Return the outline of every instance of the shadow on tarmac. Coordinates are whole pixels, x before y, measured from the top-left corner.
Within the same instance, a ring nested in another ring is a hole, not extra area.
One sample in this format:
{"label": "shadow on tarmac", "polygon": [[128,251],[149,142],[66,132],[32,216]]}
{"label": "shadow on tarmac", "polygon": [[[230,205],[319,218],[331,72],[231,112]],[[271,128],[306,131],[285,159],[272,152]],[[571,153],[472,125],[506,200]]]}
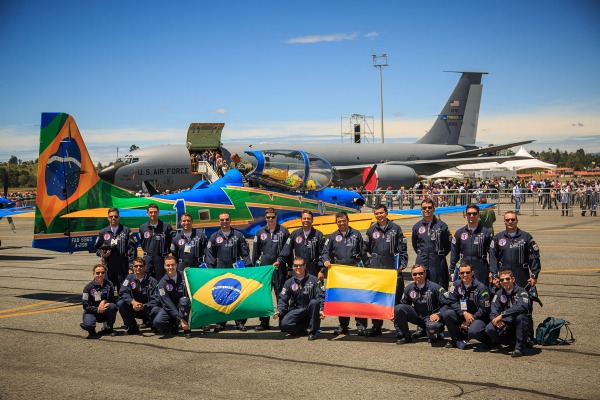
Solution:
{"label": "shadow on tarmac", "polygon": [[[8,255],[0,255],[0,261],[37,261],[54,259],[57,257],[39,256],[30,256]],[[13,247],[19,249],[22,247]]]}
{"label": "shadow on tarmac", "polygon": [[14,297],[29,299],[58,302],[75,303],[81,303],[81,295],[69,293],[63,293],[59,292],[53,293],[44,293],[30,293],[22,295],[18,295]]}
{"label": "shadow on tarmac", "polygon": [[[426,375],[420,375],[395,371],[387,371],[379,369],[363,368],[354,366],[333,364],[333,363],[298,360],[258,354],[245,353],[229,351],[201,351],[197,350],[172,348],[148,343],[138,343],[127,341],[108,339],[107,342],[112,346],[120,344],[127,346],[129,352],[132,346],[140,346],[140,348],[154,348],[158,350],[167,350],[171,352],[177,352],[189,354],[206,355],[219,355],[241,357],[255,358],[292,364],[314,366],[319,366],[367,372],[375,374],[381,374],[420,380],[436,384],[440,382],[456,387],[461,392],[456,397],[460,397],[463,395],[485,389],[500,389],[515,392],[515,396],[520,397],[525,393],[541,396],[547,398],[551,398],[573,400],[579,400],[579,398],[563,396],[527,388],[512,387],[503,383],[470,381],[465,381],[435,377]],[[52,332],[44,332],[15,328],[0,327],[0,330],[33,334],[46,335],[52,335],[64,337],[70,337],[74,339],[81,340],[83,336],[71,334]],[[464,386],[479,386],[479,388],[474,390],[465,390]],[[104,339],[98,342],[105,342]]]}

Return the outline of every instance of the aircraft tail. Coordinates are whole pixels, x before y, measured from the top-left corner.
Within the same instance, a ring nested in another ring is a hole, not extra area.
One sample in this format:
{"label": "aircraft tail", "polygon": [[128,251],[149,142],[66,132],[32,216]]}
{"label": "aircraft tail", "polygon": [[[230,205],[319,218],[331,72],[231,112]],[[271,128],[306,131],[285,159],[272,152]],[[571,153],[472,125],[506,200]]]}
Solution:
{"label": "aircraft tail", "polygon": [[[41,120],[37,191],[33,247],[64,251],[78,246],[71,239],[71,232],[98,232],[99,220],[92,218],[61,218],[61,216],[77,211],[95,208],[108,208],[113,206],[116,199],[125,199],[135,197],[127,192],[101,180],[98,175],[73,117],[65,113],[42,113]],[[106,224],[106,219],[103,219],[101,226]],[[47,240],[52,240],[52,245],[47,244]],[[41,238],[46,242],[42,245]]]}
{"label": "aircraft tail", "polygon": [[487,72],[462,72],[461,77],[448,100],[445,104],[433,125],[426,135],[416,142],[422,144],[475,145],[479,112],[482,92],[481,77]]}

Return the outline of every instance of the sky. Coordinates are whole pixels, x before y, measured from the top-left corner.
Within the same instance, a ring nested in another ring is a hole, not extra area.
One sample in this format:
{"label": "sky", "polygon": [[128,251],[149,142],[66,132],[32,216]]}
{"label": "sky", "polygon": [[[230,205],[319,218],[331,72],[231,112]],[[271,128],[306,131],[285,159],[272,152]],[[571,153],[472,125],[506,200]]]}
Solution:
{"label": "sky", "polygon": [[548,148],[572,151],[600,152],[600,2],[594,0],[468,1],[294,1],[140,1],[0,0],[0,161],[7,161],[12,154],[25,161],[37,158],[41,112],[66,112],[73,115],[95,163],[112,161],[135,144],[140,147],[183,142],[190,122],[225,122],[222,142],[289,142],[318,141],[340,143],[344,117],[355,113],[372,116],[375,139],[380,142],[380,73],[373,65],[372,55],[387,55],[389,65],[382,70],[385,142],[412,142],[428,131],[460,76],[446,71],[483,71],[483,94],[479,118],[477,144],[484,145],[531,139],[536,141],[525,149],[540,151]]}

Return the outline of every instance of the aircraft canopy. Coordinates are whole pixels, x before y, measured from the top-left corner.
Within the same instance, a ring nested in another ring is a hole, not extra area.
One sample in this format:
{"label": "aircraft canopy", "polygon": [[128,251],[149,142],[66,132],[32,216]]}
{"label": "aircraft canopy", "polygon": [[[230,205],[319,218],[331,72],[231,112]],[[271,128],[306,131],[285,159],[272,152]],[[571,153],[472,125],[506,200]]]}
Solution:
{"label": "aircraft canopy", "polygon": [[301,151],[293,150],[266,150],[262,151],[245,151],[246,154],[253,158],[249,160],[255,169],[246,174],[246,179],[255,181],[266,186],[282,188],[288,190],[321,190],[327,187],[331,182],[333,175],[333,169],[330,163],[322,158],[313,154]]}

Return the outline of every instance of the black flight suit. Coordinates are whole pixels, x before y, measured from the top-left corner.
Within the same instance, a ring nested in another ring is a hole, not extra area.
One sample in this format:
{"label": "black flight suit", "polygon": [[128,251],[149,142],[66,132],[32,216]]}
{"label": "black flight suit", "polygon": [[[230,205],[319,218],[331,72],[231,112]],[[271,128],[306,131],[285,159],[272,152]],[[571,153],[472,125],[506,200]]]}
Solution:
{"label": "black flight suit", "polygon": [[[486,324],[489,322],[490,304],[489,288],[481,282],[474,278],[472,284],[468,287],[460,280],[454,281],[448,297],[449,304],[449,308],[444,311],[442,316],[450,334],[452,339],[452,343],[456,345],[456,341],[474,339],[487,344],[491,343],[485,335]],[[465,311],[473,315],[474,320],[469,326],[466,335],[461,335],[460,325],[465,321],[464,315]]]}
{"label": "black flight suit", "polygon": [[412,233],[412,245],[413,249],[417,255],[415,263],[423,265],[426,268],[429,280],[436,283],[441,286],[446,290],[449,284],[449,272],[446,257],[451,249],[451,236],[447,224],[434,216],[431,222],[420,221],[413,226]]}
{"label": "black flight suit", "polygon": [[144,258],[146,262],[146,266],[145,273],[159,280],[165,275],[164,264],[164,259],[168,254],[174,233],[171,225],[158,219],[157,227],[153,227],[148,223],[141,225],[139,229],[140,244],[144,252]]}
{"label": "black flight suit", "polygon": [[[395,306],[394,320],[394,324],[398,337],[403,337],[410,338],[410,332],[408,326],[408,321],[424,329],[432,342],[438,340],[438,334],[442,332],[443,324],[443,313],[448,308],[447,301],[448,293],[443,287],[426,279],[424,286],[420,288],[413,282],[407,285],[400,303]],[[433,314],[439,314],[440,320],[436,322],[430,321],[429,317]]]}
{"label": "black flight suit", "polygon": [[[233,264],[240,260],[244,262],[245,266],[251,266],[249,246],[243,234],[237,229],[232,228],[227,236],[220,229],[211,235],[208,242],[205,257],[205,262],[209,268],[233,268]],[[237,320],[235,322],[238,327],[245,324],[247,319]],[[218,328],[224,328],[227,321],[216,324]]]}
{"label": "black flight suit", "polygon": [[489,275],[490,269],[489,267],[488,256],[490,244],[493,238],[491,232],[480,224],[472,231],[466,226],[461,228],[456,231],[452,239],[450,263],[450,276],[454,275],[455,271],[458,267],[456,264],[460,262],[465,262],[470,264],[474,273],[474,278],[480,282],[488,286],[490,285]]}
{"label": "black flight suit", "polygon": [[[407,241],[400,226],[388,220],[384,227],[380,227],[378,223],[376,222],[370,226],[366,233],[365,251],[371,254],[369,265],[371,268],[390,269],[396,269],[396,265],[395,257],[398,257],[398,274],[396,287],[395,306],[399,303],[404,291],[404,282],[402,272],[408,265]],[[380,330],[383,324],[383,320],[372,319],[373,328]]]}
{"label": "black flight suit", "polygon": [[528,292],[516,284],[510,294],[502,288],[497,291],[491,305],[490,321],[502,314],[502,321],[506,324],[506,328],[500,329],[496,328],[491,322],[487,324],[485,331],[486,335],[496,343],[509,345],[515,342],[515,348],[522,352],[525,350],[531,318],[529,313],[530,307],[530,300]]}
{"label": "black flight suit", "polygon": [[[120,224],[114,234],[110,226],[102,229],[99,233],[95,245],[96,253],[103,261],[103,265],[107,266],[107,274],[106,279],[110,280],[117,289],[119,291],[123,281],[129,272],[129,267],[136,256],[137,240],[129,228]],[[102,258],[102,250],[99,249],[103,246],[111,246],[110,255],[106,258]]]}
{"label": "black flight suit", "polygon": [[[257,232],[254,238],[252,256],[252,265],[271,265],[278,261],[278,257],[282,250],[285,243],[290,236],[289,232],[286,227],[276,224],[272,234],[267,226],[260,228]],[[288,277],[287,263],[280,263],[278,268],[274,271],[272,278],[272,284],[276,297],[281,291]],[[269,326],[269,317],[260,317],[260,324],[265,328]]]}
{"label": "black flight suit", "polygon": [[538,279],[541,268],[539,250],[538,246],[530,234],[518,228],[514,236],[510,236],[505,230],[494,236],[493,240],[490,244],[490,269],[494,278],[498,278],[498,274],[499,270],[507,268],[512,270],[515,278],[515,282],[517,286],[524,287],[528,284],[528,278]]}
{"label": "black flight suit", "polygon": [[187,297],[186,286],[184,280],[183,273],[177,270],[176,275],[176,280],[165,274],[159,282],[157,286],[161,307],[152,324],[164,333],[176,332],[182,320],[188,322],[191,304],[191,300]]}
{"label": "black flight suit", "polygon": [[[84,287],[82,296],[83,316],[83,320],[80,326],[91,334],[95,334],[95,330],[96,322],[104,322],[105,329],[112,330],[116,318],[117,310],[117,306],[115,303],[114,290],[114,286],[109,280],[105,279],[101,285],[92,280]],[[102,313],[98,312],[98,307],[103,300],[109,303],[109,308]]]}
{"label": "black flight suit", "polygon": [[305,260],[307,267],[306,272],[314,276],[318,276],[318,272],[325,272],[321,259],[321,255],[324,243],[323,233],[312,227],[308,235],[304,234],[303,227],[292,232],[285,244],[283,249],[278,258],[280,262],[286,262],[291,266],[294,257],[301,257]]}
{"label": "black flight suit", "polygon": [[[325,242],[321,257],[323,263],[328,261],[334,264],[338,264],[352,266],[359,266],[360,262],[364,266],[367,261],[364,245],[364,241],[360,232],[350,227],[345,234],[338,230],[332,233]],[[359,331],[364,331],[368,322],[368,318],[356,318],[356,325]],[[350,321],[350,317],[343,316],[339,316],[339,323],[341,328],[347,329]]]}
{"label": "black flight suit", "polygon": [[[150,325],[160,310],[159,306],[160,302],[157,289],[158,282],[153,277],[146,275],[140,280],[136,278],[135,274],[130,274],[124,279],[119,295],[119,300],[117,303],[118,308],[124,323],[130,331],[138,331],[136,318],[140,318],[145,323]],[[144,307],[141,311],[134,311],[132,304],[133,300],[142,303]]]}
{"label": "black flight suit", "polygon": [[317,278],[307,273],[302,279],[292,277],[287,280],[279,296],[277,308],[281,319],[281,331],[296,335],[303,335],[308,328],[309,334],[316,334],[320,327],[320,313],[323,309],[324,305],[324,290]]}
{"label": "black flight suit", "polygon": [[204,255],[207,244],[207,239],[203,229],[193,229],[188,238],[182,231],[175,236],[170,247],[170,251],[178,260],[177,270],[182,271],[187,267],[198,268],[204,259]]}

